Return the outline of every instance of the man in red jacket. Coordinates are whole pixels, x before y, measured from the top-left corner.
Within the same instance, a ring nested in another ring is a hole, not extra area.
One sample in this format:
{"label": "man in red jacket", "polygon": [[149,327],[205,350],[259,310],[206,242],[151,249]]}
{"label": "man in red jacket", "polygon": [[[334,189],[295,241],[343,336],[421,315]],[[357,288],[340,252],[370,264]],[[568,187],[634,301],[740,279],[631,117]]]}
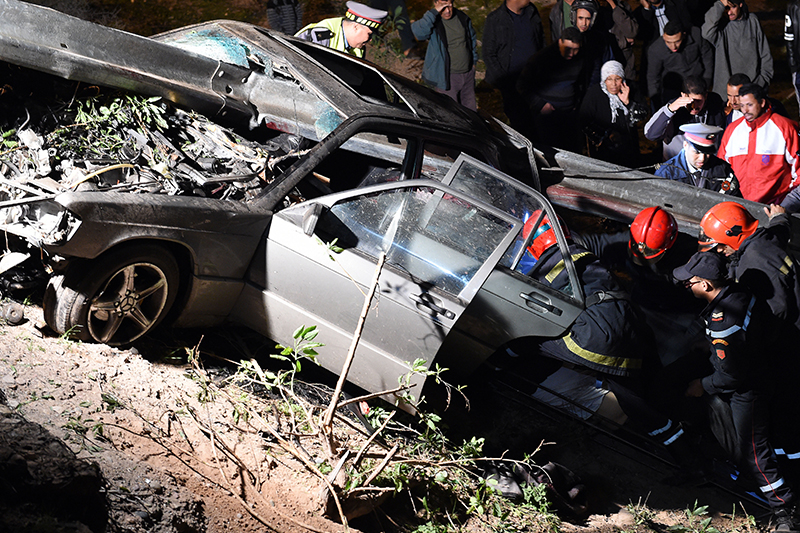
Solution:
{"label": "man in red jacket", "polygon": [[798,185],[798,153],[800,146],[798,140],[797,123],[775,113],[767,101],[765,89],[755,84],[745,84],[739,89],[742,117],[730,124],[725,130],[718,153],[718,157],[728,162],[739,180],[742,194],[745,199],[768,204],[779,204],[793,188]]}

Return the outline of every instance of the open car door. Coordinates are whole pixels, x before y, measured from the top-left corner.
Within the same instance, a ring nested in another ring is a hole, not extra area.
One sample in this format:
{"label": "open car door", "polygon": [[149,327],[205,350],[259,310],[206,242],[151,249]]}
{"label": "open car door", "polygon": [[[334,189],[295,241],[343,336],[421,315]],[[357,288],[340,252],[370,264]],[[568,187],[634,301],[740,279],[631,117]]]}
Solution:
{"label": "open car door", "polygon": [[[444,340],[479,289],[521,232],[523,222],[503,211],[435,181],[414,179],[376,185],[331,195],[285,209],[275,215],[268,233],[262,297],[267,313],[267,335],[278,340],[291,339],[292,331],[301,325],[317,325],[321,331],[318,339],[326,344],[319,363],[338,373],[348,350],[380,254],[387,254],[376,297],[369,313],[348,380],[373,393],[397,388],[399,376],[409,373],[409,363],[421,358],[431,364]],[[411,392],[418,397],[425,376],[413,376],[417,389]],[[340,252],[325,243],[334,243]]]}

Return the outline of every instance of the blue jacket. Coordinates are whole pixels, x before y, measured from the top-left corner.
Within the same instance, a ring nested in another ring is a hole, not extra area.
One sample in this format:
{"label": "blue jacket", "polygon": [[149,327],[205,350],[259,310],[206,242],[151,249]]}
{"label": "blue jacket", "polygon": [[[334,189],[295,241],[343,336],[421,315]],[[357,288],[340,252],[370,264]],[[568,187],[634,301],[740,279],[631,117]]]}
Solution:
{"label": "blue jacket", "polygon": [[684,150],[681,150],[678,154],[659,166],[655,173],[657,177],[665,178],[732,196],[741,197],[741,193],[739,189],[739,184],[729,164],[713,155],[709,157],[699,175],[695,177],[690,173]]}
{"label": "blue jacket", "polygon": [[[447,47],[447,36],[439,12],[435,9],[431,9],[425,13],[421,19],[412,23],[411,28],[416,38],[421,41],[430,39],[425,58],[422,76],[423,80],[437,89],[450,90],[450,59]],[[477,36],[470,19],[465,13],[453,7],[454,16],[461,22],[467,35],[467,42],[471,43],[472,59],[470,67],[474,67],[478,60],[477,49]]]}

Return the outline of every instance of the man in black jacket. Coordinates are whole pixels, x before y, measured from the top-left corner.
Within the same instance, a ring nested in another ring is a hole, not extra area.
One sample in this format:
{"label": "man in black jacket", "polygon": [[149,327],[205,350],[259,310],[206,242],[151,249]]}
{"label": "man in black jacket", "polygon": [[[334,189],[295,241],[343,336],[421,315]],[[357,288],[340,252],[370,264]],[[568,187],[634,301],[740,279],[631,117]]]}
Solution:
{"label": "man in black jacket", "polygon": [[714,70],[714,49],[702,36],[699,28],[694,27],[689,30],[681,27],[679,23],[671,21],[665,26],[663,37],[651,45],[647,53],[647,78],[648,96],[655,102],[654,107],[662,105],[679,94],[684,80],[690,76],[700,76],[710,85]]}
{"label": "man in black jacket", "polygon": [[718,406],[715,412],[724,425],[733,429],[732,439],[722,439],[721,443],[731,457],[753,481],[774,512],[776,531],[792,531],[796,529],[792,520],[794,493],[781,473],[768,438],[768,416],[767,393],[774,384],[769,378],[769,363],[763,349],[765,323],[770,312],[762,309],[763,303],[741,286],[727,282],[727,267],[724,257],[716,253],[698,252],[685,265],[674,270],[675,279],[683,282],[695,297],[709,303],[701,315],[706,324],[706,335],[711,353],[710,360],[713,371],[710,375],[690,381],[685,396],[700,398],[708,394]]}
{"label": "man in black jacket", "polygon": [[482,52],[486,70],[486,81],[499,89],[502,95],[505,114],[510,120],[512,127],[521,131],[529,125],[531,121],[527,108],[516,90],[516,84],[523,67],[529,59],[544,47],[544,33],[541,17],[535,5],[528,0],[506,0],[500,7],[488,15],[485,22]]}
{"label": "man in black jacket", "polygon": [[517,88],[533,117],[533,129],[529,126],[522,130],[531,140],[537,140],[552,146],[578,152],[580,145],[579,133],[574,127],[576,110],[586,90],[588,75],[588,65],[582,53],[583,35],[576,27],[570,27],[565,30],[558,41],[546,47],[531,58],[525,66],[517,82]]}

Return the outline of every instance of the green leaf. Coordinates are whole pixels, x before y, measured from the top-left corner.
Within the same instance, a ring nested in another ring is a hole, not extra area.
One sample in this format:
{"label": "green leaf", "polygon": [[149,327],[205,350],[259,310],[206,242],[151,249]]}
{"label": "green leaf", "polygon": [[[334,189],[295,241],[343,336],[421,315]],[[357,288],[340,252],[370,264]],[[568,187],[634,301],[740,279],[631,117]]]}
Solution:
{"label": "green leaf", "polygon": [[296,329],[292,335],[293,339],[299,339],[302,335],[305,329],[305,325],[303,325]]}

